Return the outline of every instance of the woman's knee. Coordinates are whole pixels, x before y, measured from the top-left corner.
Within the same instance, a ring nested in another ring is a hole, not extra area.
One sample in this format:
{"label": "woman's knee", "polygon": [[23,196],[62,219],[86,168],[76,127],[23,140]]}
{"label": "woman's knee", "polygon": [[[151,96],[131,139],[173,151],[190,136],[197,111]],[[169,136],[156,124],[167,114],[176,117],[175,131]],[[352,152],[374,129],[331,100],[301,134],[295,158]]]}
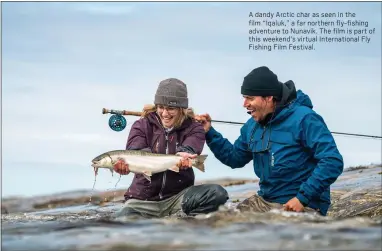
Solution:
{"label": "woman's knee", "polygon": [[225,204],[229,198],[228,192],[220,185],[214,184],[210,184],[210,187],[209,187],[211,195],[214,199],[216,202],[216,204]]}
{"label": "woman's knee", "polygon": [[222,205],[224,205],[229,198],[228,193],[222,186],[214,184],[204,184],[200,185],[194,186],[187,191],[183,199],[182,208],[183,212],[188,215],[192,215],[202,213],[207,213],[215,211]]}
{"label": "woman's knee", "polygon": [[200,185],[194,186],[189,189],[184,196],[184,202],[189,203],[201,205],[212,204],[224,204],[229,198],[228,193],[222,186],[215,184],[204,184]]}

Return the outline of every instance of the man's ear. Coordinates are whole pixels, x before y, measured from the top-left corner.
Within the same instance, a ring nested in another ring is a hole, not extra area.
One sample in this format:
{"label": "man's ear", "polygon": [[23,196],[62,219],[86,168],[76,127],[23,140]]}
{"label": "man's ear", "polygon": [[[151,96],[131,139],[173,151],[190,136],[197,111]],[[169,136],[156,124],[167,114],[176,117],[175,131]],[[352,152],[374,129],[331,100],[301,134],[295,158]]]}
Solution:
{"label": "man's ear", "polygon": [[274,100],[276,99],[272,96],[268,96],[264,98],[266,99],[265,100],[268,102],[276,101]]}

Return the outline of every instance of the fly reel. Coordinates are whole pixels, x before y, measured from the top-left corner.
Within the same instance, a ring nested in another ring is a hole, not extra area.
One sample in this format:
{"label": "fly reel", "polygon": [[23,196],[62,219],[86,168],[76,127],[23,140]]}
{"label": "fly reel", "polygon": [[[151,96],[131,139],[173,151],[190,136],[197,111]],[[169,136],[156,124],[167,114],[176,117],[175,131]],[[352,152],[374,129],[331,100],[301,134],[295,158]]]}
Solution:
{"label": "fly reel", "polygon": [[127,123],[125,117],[119,114],[113,114],[109,119],[109,127],[113,130],[118,132],[124,130],[126,126]]}
{"label": "fly reel", "polygon": [[130,115],[137,116],[141,116],[141,112],[137,112],[122,110],[111,110],[104,108],[102,110],[103,115],[108,113],[113,114],[109,119],[109,127],[114,131],[120,132],[121,131],[125,129],[127,124],[126,118],[124,116]]}

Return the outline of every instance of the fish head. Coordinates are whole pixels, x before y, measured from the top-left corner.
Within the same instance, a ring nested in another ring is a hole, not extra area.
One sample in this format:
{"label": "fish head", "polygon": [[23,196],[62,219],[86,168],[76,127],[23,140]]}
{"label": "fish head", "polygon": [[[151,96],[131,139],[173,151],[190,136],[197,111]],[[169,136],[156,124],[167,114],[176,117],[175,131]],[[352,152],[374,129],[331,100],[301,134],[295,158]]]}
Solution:
{"label": "fish head", "polygon": [[98,156],[92,160],[92,164],[91,165],[94,169],[95,174],[97,174],[99,168],[106,168],[112,170],[113,168],[113,162],[112,158],[108,155],[101,155],[99,156]]}
{"label": "fish head", "polygon": [[103,158],[99,160],[92,160],[92,165],[93,167],[102,168],[113,168],[112,160],[109,158]]}
{"label": "fish head", "polygon": [[95,168],[100,168],[102,166],[101,161],[92,161],[92,162],[91,166]]}

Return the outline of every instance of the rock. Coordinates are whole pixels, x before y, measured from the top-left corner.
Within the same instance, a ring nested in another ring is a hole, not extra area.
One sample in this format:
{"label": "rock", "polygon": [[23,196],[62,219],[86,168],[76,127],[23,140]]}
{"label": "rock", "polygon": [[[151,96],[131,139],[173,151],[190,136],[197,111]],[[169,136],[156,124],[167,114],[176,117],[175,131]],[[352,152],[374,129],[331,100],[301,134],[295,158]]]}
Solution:
{"label": "rock", "polygon": [[372,188],[374,189],[358,190],[348,192],[340,191],[332,191],[332,203],[331,207],[328,212],[328,215],[333,217],[340,218],[361,216],[374,217],[382,217],[382,201],[381,188]]}
{"label": "rock", "polygon": [[[124,203],[124,193],[126,192],[126,188],[117,190],[104,192],[102,191],[98,191],[84,190],[54,194],[46,196],[26,197],[11,197],[2,199],[2,213],[7,214],[7,213],[28,212],[64,207],[82,205],[90,203],[94,205],[98,205],[103,206],[109,202],[120,203]],[[209,180],[196,182],[196,184],[219,184],[225,187],[227,186],[238,185],[257,182],[255,179],[237,179],[225,178],[223,179]]]}
{"label": "rock", "polygon": [[[370,165],[353,167],[346,170],[331,187],[331,197],[332,203],[327,215],[337,218],[344,218],[362,216],[373,218],[382,217],[382,210],[381,177],[382,165]],[[102,206],[110,202],[119,203],[124,203],[123,193],[124,195],[126,188],[120,190],[103,192],[101,191],[77,191],[45,196],[14,198],[6,198],[2,199],[2,214],[21,212],[30,212],[60,207],[66,207],[80,205],[90,204]],[[210,183],[219,184],[225,187],[236,185],[230,194],[231,202],[236,203],[255,194],[258,188],[258,180],[254,179],[234,179],[226,178],[221,179],[202,181],[197,182],[197,184],[206,184]]]}
{"label": "rock", "polygon": [[195,185],[204,184],[218,184],[224,187],[232,186],[237,185],[243,185],[249,183],[255,183],[259,181],[258,179],[239,179],[226,178],[222,179],[208,180],[203,181],[199,181],[195,182],[197,184]]}
{"label": "rock", "polygon": [[6,207],[2,205],[1,208],[1,214],[8,214],[9,213]]}
{"label": "rock", "polygon": [[[382,191],[381,193],[382,184],[381,175],[382,165],[371,165],[369,166],[359,166],[346,169],[343,173],[331,187],[331,202],[332,202],[327,215],[336,218],[362,217],[377,218],[382,217]],[[237,203],[244,199],[251,197],[256,191],[249,189],[247,191],[243,191],[239,194],[230,194],[232,204],[233,203]]]}
{"label": "rock", "polygon": [[328,216],[339,218],[343,218],[363,216],[373,218],[378,217],[382,217],[382,198],[381,187],[382,183],[380,174],[382,169],[382,165],[372,165],[368,166],[362,166],[352,167],[343,172],[343,173],[332,186],[331,198],[332,204],[328,212]]}

